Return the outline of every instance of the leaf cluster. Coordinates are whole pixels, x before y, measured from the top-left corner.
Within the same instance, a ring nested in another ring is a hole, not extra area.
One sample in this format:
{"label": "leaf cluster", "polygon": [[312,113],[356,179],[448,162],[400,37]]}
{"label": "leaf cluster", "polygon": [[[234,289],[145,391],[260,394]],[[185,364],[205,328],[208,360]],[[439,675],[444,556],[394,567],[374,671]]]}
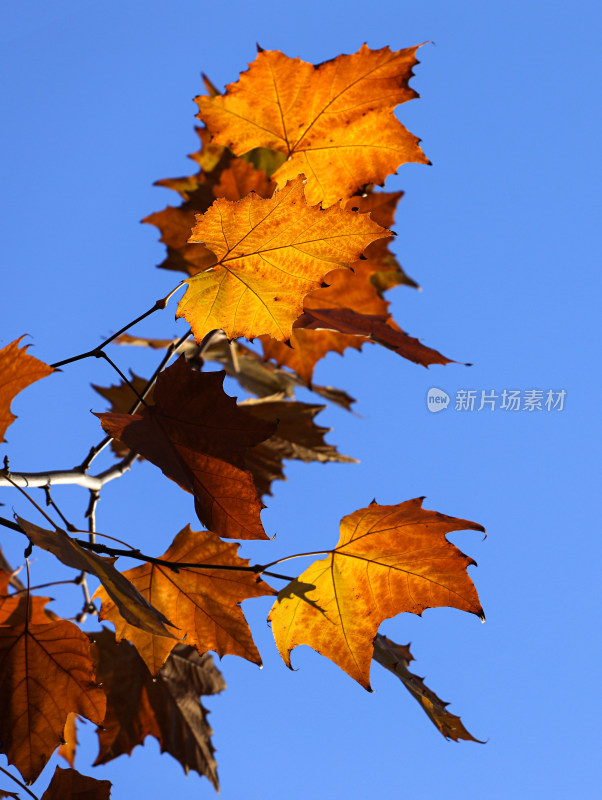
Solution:
{"label": "leaf cluster", "polygon": [[[110,783],[80,775],[73,767],[77,744],[76,723],[83,718],[97,725],[100,765],[131,751],[150,735],[187,770],[194,770],[219,787],[212,735],[201,699],[227,688],[209,652],[262,662],[240,604],[248,598],[272,597],[270,619],[276,646],[289,667],[293,648],[307,643],[368,690],[373,659],[398,677],[446,738],[475,740],[446,706],[409,668],[411,652],[377,633],[382,622],[401,613],[421,614],[426,608],[448,606],[484,617],[468,568],[473,562],[445,538],[453,530],[484,530],[479,524],[422,508],[422,497],[389,505],[371,504],[342,516],[339,542],[330,541],[317,553],[296,553],[266,564],[252,564],[238,555],[239,544],[225,540],[269,540],[260,514],[276,480],[284,480],[284,461],[354,463],[324,439],[329,430],[315,423],[325,405],[297,400],[296,389],[307,388],[323,400],[350,409],[353,399],[340,389],[313,384],[314,367],[326,354],[376,343],[418,365],[447,364],[451,360],[407,334],[392,317],[385,293],[397,286],[416,287],[391,251],[395,212],[402,193],[377,190],[405,162],[429,163],[417,140],[394,115],[395,108],[417,96],[409,84],[418,48],[370,50],[365,44],[357,53],[315,65],[262,49],[246,72],[222,94],[205,78],[207,93],[197,98],[200,147],[191,157],[199,169],[193,175],[157,182],[178,194],[180,202],[144,219],[158,228],[168,252],[160,268],[185,274],[180,285],[96,348],[47,366],[27,353],[19,338],[0,351],[0,442],[15,419],[10,403],[27,386],[84,357],[103,357],[115,368],[121,382],[109,387],[94,386],[111,407],[97,416],[105,436],[75,469],[34,474],[14,471],[6,458],[0,485],[21,490],[45,518],[45,528],[20,517],[0,520],[5,529],[25,536],[26,586],[3,557],[0,572],[0,749],[27,785],[36,781],[56,749],[71,768],[57,770],[43,798],[109,797]],[[191,496],[200,531],[187,524],[159,557],[97,530],[96,508],[102,488],[144,458]],[[29,557],[34,547],[53,555],[83,591],[83,604],[70,620],[57,617],[31,586]],[[178,338],[139,338],[127,332],[139,321],[163,308],[181,287],[176,315],[191,327]],[[148,347],[162,354],[153,376],[127,378],[106,350],[111,345]],[[89,493],[84,532],[68,521],[51,496],[53,484],[79,485]],[[308,555],[320,557],[298,576],[273,571],[280,562]],[[222,388],[227,374],[251,397],[238,402]],[[92,474],[92,463],[110,444],[113,462],[102,473]],[[114,627],[85,633],[80,626],[93,615]],[[48,511],[39,508],[24,488],[44,487]],[[143,563],[121,572],[114,563],[124,557]],[[88,588],[88,578],[100,584],[93,596]],[[222,371],[206,371],[209,363],[221,364]],[[31,795],[18,778],[2,770]]]}

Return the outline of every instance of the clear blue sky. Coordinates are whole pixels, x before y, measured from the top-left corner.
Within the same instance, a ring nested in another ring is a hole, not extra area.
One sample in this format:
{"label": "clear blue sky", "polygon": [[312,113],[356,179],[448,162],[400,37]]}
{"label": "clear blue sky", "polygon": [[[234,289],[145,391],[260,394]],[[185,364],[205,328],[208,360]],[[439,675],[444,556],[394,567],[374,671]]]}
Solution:
{"label": "clear blue sky", "polygon": [[[599,707],[594,707],[600,672],[600,540],[596,489],[600,458],[600,385],[595,368],[600,276],[600,57],[600,7],[594,2],[439,1],[305,2],[36,2],[21,1],[0,9],[2,79],[2,287],[0,346],[29,332],[35,355],[49,363],[89,347],[150,306],[176,284],[171,274],[154,268],[164,255],[155,229],[137,222],[175,199],[152,181],[191,172],[186,154],[195,149],[193,96],[200,92],[202,70],[219,86],[235,80],[260,45],[316,63],[367,44],[395,49],[427,40],[412,84],[423,97],[402,108],[400,118],[422,141],[433,166],[405,165],[386,187],[406,190],[398,215],[396,253],[424,292],[398,289],[392,294],[394,315],[404,329],[453,358],[475,364],[422,369],[374,346],[321,363],[315,381],[340,386],[358,398],[357,417],[330,408],[320,416],[341,451],[362,460],[360,465],[287,465],[288,482],[277,484],[263,519],[276,544],[244,545],[243,554],[256,559],[336,543],[340,517],[373,500],[389,504],[426,494],[425,507],[485,524],[488,540],[474,533],[455,534],[453,540],[480,564],[471,570],[487,614],[487,623],[448,608],[388,621],[382,631],[413,648],[416,670],[485,745],[446,742],[396,680],[375,664],[372,696],[308,647],[293,652],[294,674],[279,659],[265,620],[270,603],[262,598],[244,605],[265,663],[263,670],[230,656],[221,663],[229,688],[221,697],[208,699],[224,800],[387,797],[399,793],[412,800],[594,797],[599,791]],[[88,409],[106,410],[88,384],[116,382],[107,363],[82,361],[26,391],[13,406],[19,416],[0,451],[17,471],[69,467],[79,462],[100,433]],[[190,499],[146,463],[104,490],[98,529],[160,554],[184,524],[195,521]],[[210,785],[159,752],[153,740],[105,768],[90,769],[96,739],[87,725],[77,765],[81,771],[114,781],[113,798],[214,795]],[[433,385],[454,396],[458,390],[566,390],[563,412],[427,412],[425,396]],[[168,335],[177,330],[172,309],[140,326],[141,335]],[[88,501],[84,491],[65,489],[56,496],[77,520]],[[119,364],[150,374],[154,358],[122,350]],[[31,519],[32,513],[21,498],[4,488],[0,502]],[[16,564],[23,549],[6,531],[1,544]],[[54,769],[54,759],[39,781],[40,795]]]}

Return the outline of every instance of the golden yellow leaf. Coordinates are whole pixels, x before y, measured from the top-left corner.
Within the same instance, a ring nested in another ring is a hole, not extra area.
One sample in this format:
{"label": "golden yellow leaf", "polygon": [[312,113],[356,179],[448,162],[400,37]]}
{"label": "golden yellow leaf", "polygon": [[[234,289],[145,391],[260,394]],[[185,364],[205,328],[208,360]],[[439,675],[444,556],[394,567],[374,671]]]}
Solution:
{"label": "golden yellow leaf", "polygon": [[366,689],[370,690],[370,667],[373,654],[373,642],[382,621],[403,612],[421,614],[426,608],[447,606],[474,613],[484,618],[478,595],[465,569],[475,562],[444,538],[447,533],[463,529],[484,530],[478,523],[450,517],[422,508],[422,497],[396,505],[384,507],[374,503],[343,518],[339,542],[326,558],[316,561],[295,580],[281,591],[269,617],[278,649],[285,663],[290,667],[290,653],[297,645],[306,644],[333,661]]}
{"label": "golden yellow leaf", "polygon": [[201,119],[219,144],[227,145],[238,156],[259,146],[286,153],[287,159],[272,176],[280,188],[301,173],[308,177],[306,196],[311,204],[320,202],[327,206],[349,197],[366,184],[380,184],[404,162],[429,163],[418,144],[419,140],[398,121],[393,112],[394,107],[418,96],[408,85],[415,64],[417,47],[392,52],[388,47],[372,51],[364,44],[356,54],[339,56],[316,67],[299,59],[292,59],[278,51],[261,51],[237,83],[229,85],[223,95],[212,97],[203,96],[196,98]]}
{"label": "golden yellow leaf", "polygon": [[366,215],[333,207],[325,210],[307,204],[303,192],[304,178],[298,177],[268,200],[253,193],[235,203],[219,198],[208,211],[199,218],[189,241],[200,243],[216,254],[216,266],[187,279],[188,288],[178,307],[177,317],[186,317],[198,342],[213,329],[223,329],[229,339],[243,336],[250,339],[265,333],[282,342],[290,339],[292,323],[302,313],[303,299],[307,293],[320,287],[326,274],[334,269],[347,267],[356,260],[371,242],[390,234]]}

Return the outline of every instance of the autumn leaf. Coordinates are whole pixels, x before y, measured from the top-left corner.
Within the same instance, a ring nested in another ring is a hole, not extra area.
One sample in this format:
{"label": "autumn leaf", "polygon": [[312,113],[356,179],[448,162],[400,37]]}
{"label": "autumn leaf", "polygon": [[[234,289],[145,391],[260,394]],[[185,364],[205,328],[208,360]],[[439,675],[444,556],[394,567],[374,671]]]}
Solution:
{"label": "autumn leaf", "polygon": [[409,645],[400,645],[378,633],[374,642],[374,660],[397,676],[410,693],[419,703],[429,718],[445,738],[457,741],[461,739],[484,743],[475,738],[467,731],[459,717],[447,711],[447,703],[443,701],[431,690],[424,683],[424,679],[411,672],[408,668],[410,662],[414,659],[410,651]]}
{"label": "autumn leaf", "polygon": [[415,64],[417,47],[392,52],[388,47],[372,51],[364,44],[356,54],[341,56],[316,66],[298,59],[292,59],[277,51],[261,51],[237,83],[228,86],[224,95],[214,97],[198,96],[199,117],[207,126],[217,143],[225,145],[239,155],[259,146],[283,152],[288,158],[273,176],[280,188],[300,174],[308,176],[307,199],[312,204],[320,202],[327,206],[350,196],[365,184],[380,184],[403,163],[411,161],[429,163],[418,144],[419,140],[398,121],[393,112],[394,107],[418,96],[408,85]]}
{"label": "autumn leaf", "polygon": [[[202,565],[198,567],[180,567],[175,571],[163,565],[147,563],[127,571],[124,575],[139,591],[145,599],[170,617],[179,636],[201,653],[212,650],[221,655],[234,654],[261,665],[261,660],[240,605],[244,599],[274,594],[273,590],[255,573],[246,570],[250,562],[237,556],[238,544],[224,542],[212,531],[194,531],[188,526],[177,534],[171,546],[161,558],[167,561]],[[94,596],[102,600],[100,619],[114,623],[117,641],[126,638],[134,644],[152,674],[156,675],[175,646],[176,641],[150,635],[129,625],[101,587]],[[203,563],[227,567],[225,569],[202,568]]]}
{"label": "autumn leaf", "polygon": [[396,505],[382,506],[375,503],[342,518],[340,539],[335,549],[328,552],[327,558],[316,561],[300,575],[296,583],[312,584],[315,588],[302,597],[284,587],[269,616],[278,650],[286,664],[290,667],[290,653],[297,645],[306,644],[333,661],[366,689],[370,690],[370,666],[373,654],[373,642],[382,621],[403,612],[420,614],[427,608],[447,606],[470,612],[484,618],[476,590],[465,569],[475,562],[444,538],[448,532],[467,529],[484,531],[477,523],[450,517],[422,508],[422,497]]}
{"label": "autumn leaf", "polygon": [[22,336],[0,350],[0,443],[6,441],[4,436],[8,427],[17,418],[11,411],[10,407],[12,401],[18,393],[33,383],[51,374],[55,370],[27,353],[28,344],[20,349],[18,345],[24,337]]}
{"label": "autumn leaf", "polygon": [[95,575],[99,580],[119,609],[124,618],[135,627],[161,637],[173,638],[173,634],[164,626],[172,623],[142,597],[135,587],[114,567],[115,558],[105,558],[83,548],[63,530],[49,531],[41,528],[15,515],[16,520],[33,544],[53,554],[59,561],[72,568]]}
{"label": "autumn leaf", "polygon": [[218,788],[217,769],[211,737],[212,731],[207,721],[207,712],[201,704],[199,696],[219,693],[226,688],[224,680],[209,654],[199,655],[194,648],[178,644],[154,680],[134,647],[126,641],[117,644],[112,632],[104,629],[99,633],[91,634],[97,674],[107,694],[107,712],[102,727],[98,729],[99,752],[94,765],[105,764],[123,754],[128,754],[149,735],[158,739],[162,752],[168,752],[181,763],[186,772],[193,770],[207,777],[214,787]]}
{"label": "autumn leaf", "polygon": [[276,479],[285,480],[282,463],[284,459],[293,459],[308,462],[322,462],[357,463],[355,459],[339,454],[335,446],[327,444],[324,440],[324,436],[330,429],[316,425],[313,418],[326,407],[285,400],[278,397],[244,400],[240,405],[260,419],[276,422],[278,426],[275,434],[249,451],[246,460],[247,468],[252,472],[259,495],[271,494],[271,482]]}
{"label": "autumn leaf", "polygon": [[100,725],[104,717],[106,704],[104,692],[96,686],[88,638],[77,626],[65,619],[39,624],[26,620],[21,624],[10,627],[0,626],[0,738],[2,750],[28,783],[35,781],[56,748],[61,744],[68,714],[74,712]]}
{"label": "autumn leaf", "polygon": [[[234,202],[253,190],[262,197],[270,197],[275,189],[275,184],[269,180],[264,169],[242,158],[237,158],[227,149],[210,141],[210,137],[205,129],[197,129],[201,140],[201,150],[191,156],[201,168],[197,174],[186,178],[164,179],[155,183],[180,193],[183,201],[178,207],[169,206],[162,211],[150,215],[141,221],[156,226],[161,232],[161,240],[167,247],[167,257],[159,266],[165,269],[182,271],[189,275],[208,269],[216,263],[216,257],[212,251],[200,244],[187,244],[196,220],[196,215],[205,213],[216,198],[223,197]],[[264,158],[261,163],[267,164]]]}
{"label": "autumn leaf", "polygon": [[351,309],[316,309],[305,313],[297,322],[299,330],[327,332],[334,331],[342,334],[363,336],[394,351],[399,355],[417,364],[427,367],[433,364],[445,365],[453,361],[437,351],[424,345],[417,339],[402,331],[388,315],[369,315],[358,313]]}
{"label": "autumn leaf", "polygon": [[106,413],[98,415],[105,431],[157,466],[170,478],[195,496],[195,507],[200,520],[206,527],[227,538],[256,539],[267,538],[260,521],[261,503],[257,495],[252,476],[244,467],[245,451],[273,434],[275,426],[258,420],[237,406],[235,399],[225,394],[222,387],[225,373],[201,373],[191,368],[182,357],[159,375],[155,386],[153,406],[136,415]]}
{"label": "autumn leaf", "polygon": [[352,347],[359,350],[368,341],[384,346],[410,361],[425,366],[451,363],[450,359],[405,333],[392,319],[388,310],[389,305],[372,281],[375,268],[374,263],[367,261],[354,265],[354,272],[334,271],[325,280],[331,284],[306,296],[304,303],[304,313],[294,322],[290,348],[264,335],[260,337],[265,359],[272,359],[280,366],[286,366],[292,369],[310,386],[316,363],[332,351],[342,355],[347,347]]}
{"label": "autumn leaf", "polygon": [[51,782],[42,796],[42,800],[110,800],[112,782],[106,780],[98,780],[82,774],[73,769],[63,769],[57,766]]}
{"label": "autumn leaf", "polygon": [[[326,276],[324,286],[308,294],[304,300],[304,312],[294,323],[289,347],[267,336],[260,337],[265,358],[292,369],[310,386],[316,363],[332,351],[341,355],[350,347],[360,350],[365,342],[378,343],[396,352],[407,359],[426,366],[433,363],[450,363],[449,359],[406,334],[390,317],[389,304],[382,296],[385,290],[399,284],[416,285],[403,271],[389,251],[386,239],[381,238],[367,247],[361,260],[354,263],[351,271],[336,270]],[[346,204],[346,208],[369,214],[382,226],[392,225],[395,209],[402,193],[371,192],[359,197],[353,197]]]}
{"label": "autumn leaf", "polygon": [[189,241],[200,243],[216,254],[217,264],[211,269],[187,279],[188,289],[178,305],[177,317],[183,317],[189,322],[197,342],[213,329],[222,329],[230,339],[242,336],[251,339],[264,333],[284,342],[290,338],[292,323],[302,313],[304,295],[320,287],[327,273],[334,269],[347,267],[357,260],[369,243],[389,233],[367,216],[335,207],[324,210],[318,206],[308,205],[304,197],[304,179],[298,176],[269,199],[264,199],[252,193],[235,204],[220,198],[197,222]]}
{"label": "autumn leaf", "polygon": [[76,725],[78,718],[77,714],[70,713],[67,718],[63,735],[63,742],[58,749],[57,754],[66,760],[70,767],[74,768],[76,750],[79,743],[77,737],[77,732]]}

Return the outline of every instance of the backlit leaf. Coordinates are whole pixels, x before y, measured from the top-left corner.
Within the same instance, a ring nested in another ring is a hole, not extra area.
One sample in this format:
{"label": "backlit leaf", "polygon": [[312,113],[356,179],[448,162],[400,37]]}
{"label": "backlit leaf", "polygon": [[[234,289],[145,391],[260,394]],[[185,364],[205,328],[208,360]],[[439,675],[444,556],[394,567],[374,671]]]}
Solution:
{"label": "backlit leaf", "polygon": [[253,193],[235,203],[220,198],[197,222],[189,242],[200,242],[217,256],[216,266],[187,279],[188,288],[178,307],[177,317],[186,317],[198,342],[211,330],[222,329],[230,339],[242,336],[251,339],[265,333],[282,342],[290,339],[292,323],[302,313],[304,295],[320,287],[327,273],[334,269],[347,267],[358,259],[368,244],[389,233],[367,216],[335,207],[324,210],[307,204],[303,193],[304,179],[298,176],[268,200]]}
{"label": "backlit leaf", "polygon": [[74,767],[76,751],[78,744],[76,724],[78,719],[77,714],[70,713],[67,718],[63,735],[63,742],[58,749],[57,754],[66,760],[70,767]]}
{"label": "backlit leaf", "polygon": [[339,543],[325,558],[315,562],[292,583],[314,587],[303,594],[286,587],[282,590],[270,614],[275,640],[283,660],[290,668],[290,653],[297,645],[306,644],[333,661],[366,689],[370,690],[370,666],[373,654],[373,642],[382,621],[403,612],[420,614],[427,608],[447,606],[470,612],[484,618],[478,596],[465,568],[476,563],[445,539],[447,533],[463,529],[484,530],[478,523],[450,517],[422,508],[422,497],[396,505],[383,507],[375,503],[342,518]]}
{"label": "backlit leaf", "polygon": [[0,443],[5,442],[4,435],[8,427],[17,418],[10,410],[11,403],[17,394],[31,384],[51,374],[53,369],[36,358],[27,354],[27,345],[21,348],[18,346],[24,337],[22,336],[0,350]]}
{"label": "backlit leaf", "polygon": [[[224,542],[211,531],[193,531],[188,525],[176,537],[162,559],[167,561],[226,566],[235,569],[220,569],[180,567],[175,571],[158,564],[145,564],[129,570],[124,574],[146,599],[169,616],[180,639],[184,637],[187,644],[196,647],[201,654],[212,649],[220,655],[233,654],[259,664],[262,662],[239,604],[244,599],[274,594],[273,590],[256,574],[250,571],[238,571],[235,567],[248,567],[249,561],[237,556],[238,544]],[[100,619],[111,621],[115,626],[117,640],[127,639],[133,643],[153,675],[157,674],[177,642],[150,635],[127,624],[101,587],[94,596],[102,599]]]}
{"label": "backlit leaf", "polygon": [[207,126],[217,142],[227,146],[238,155],[257,147],[265,147],[283,152],[288,158],[274,174],[280,188],[301,173],[308,177],[306,197],[311,204],[322,202],[325,207],[349,196],[366,184],[380,184],[403,163],[410,161],[428,163],[415,137],[398,121],[393,112],[395,106],[418,96],[408,85],[416,59],[417,46],[395,52],[387,48],[372,51],[365,45],[355,54],[341,56],[316,66],[298,59],[292,59],[277,51],[261,51],[237,83],[229,85],[223,95],[214,97],[198,96],[199,117]]}
{"label": "backlit leaf", "polygon": [[0,626],[0,738],[2,750],[28,783],[35,781],[54,751],[62,742],[68,713],[77,713],[99,725],[104,717],[106,702],[104,692],[96,686],[87,636],[75,625],[63,619],[43,624],[26,622],[10,627]]}

